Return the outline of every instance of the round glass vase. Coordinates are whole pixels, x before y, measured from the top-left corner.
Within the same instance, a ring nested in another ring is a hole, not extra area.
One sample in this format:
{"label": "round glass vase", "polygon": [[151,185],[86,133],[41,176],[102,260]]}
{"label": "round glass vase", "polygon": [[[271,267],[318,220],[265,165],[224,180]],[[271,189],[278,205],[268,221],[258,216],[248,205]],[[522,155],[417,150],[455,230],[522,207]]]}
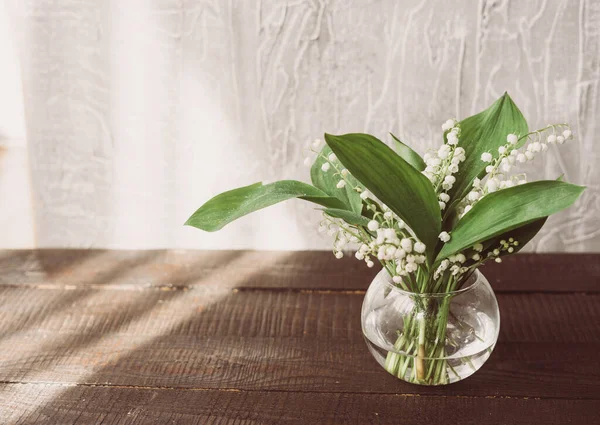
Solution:
{"label": "round glass vase", "polygon": [[488,359],[498,338],[500,319],[496,297],[486,278],[476,269],[458,291],[443,293],[420,293],[408,292],[397,287],[393,282],[387,270],[383,269],[374,279],[367,290],[362,307],[361,321],[363,333],[370,351],[380,365],[391,374],[407,382],[424,385],[444,385],[462,380],[476,372]]}

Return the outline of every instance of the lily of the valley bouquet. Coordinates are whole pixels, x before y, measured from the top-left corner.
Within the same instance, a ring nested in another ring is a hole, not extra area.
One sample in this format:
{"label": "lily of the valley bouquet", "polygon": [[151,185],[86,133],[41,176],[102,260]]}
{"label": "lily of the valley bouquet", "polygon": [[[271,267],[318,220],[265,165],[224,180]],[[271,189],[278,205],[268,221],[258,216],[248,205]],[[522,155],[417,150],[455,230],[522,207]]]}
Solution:
{"label": "lily of the valley bouquet", "polygon": [[333,252],[338,259],[353,247],[356,258],[371,268],[378,261],[383,267],[366,293],[362,314],[363,332],[372,354],[388,372],[406,381],[429,385],[447,384],[468,377],[487,360],[497,340],[499,325],[498,307],[492,289],[477,268],[487,261],[501,262],[503,256],[517,253],[538,233],[548,216],[568,207],[579,197],[584,188],[565,182],[560,179],[528,182],[521,166],[533,161],[540,154],[573,138],[568,124],[555,124],[530,132],[526,120],[508,95],[504,95],[486,110],[461,121],[450,119],[442,125],[442,146],[421,156],[394,136],[395,151],[373,136],[367,134],[325,135],[325,145],[320,139],[311,144],[306,162],[310,167],[311,185],[289,179],[265,185],[258,183],[219,194],[207,202],[190,217],[186,224],[208,231],[215,231],[232,221],[249,213],[291,198],[299,198],[319,205],[324,215],[318,230],[334,237]]}

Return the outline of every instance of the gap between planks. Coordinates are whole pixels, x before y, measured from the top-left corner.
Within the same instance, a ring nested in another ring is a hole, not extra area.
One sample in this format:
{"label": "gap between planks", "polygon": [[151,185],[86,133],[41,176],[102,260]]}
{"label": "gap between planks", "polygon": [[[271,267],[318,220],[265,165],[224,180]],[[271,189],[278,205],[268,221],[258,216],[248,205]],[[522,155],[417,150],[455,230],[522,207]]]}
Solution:
{"label": "gap between planks", "polygon": [[[122,291],[131,292],[154,291],[171,292],[201,290],[202,286],[192,285],[155,285],[109,284],[88,284],[84,285],[62,284],[14,284],[0,283],[0,288],[21,288],[45,290],[70,291],[86,290],[103,291]],[[367,290],[359,289],[325,288],[279,287],[262,287],[258,286],[246,287],[243,286],[229,289],[231,293],[248,292],[300,293],[303,294],[330,294],[335,295],[339,294],[364,295]],[[549,289],[550,290],[506,290],[500,289],[494,291],[499,294],[538,294],[561,295],[571,294],[590,295],[595,295],[598,293],[585,290],[571,290],[561,291]]]}
{"label": "gap between planks", "polygon": [[[254,389],[191,387],[159,386],[124,385],[81,383],[70,383],[50,381],[19,381],[1,380],[0,385],[9,385],[52,386],[73,388],[80,387],[118,389],[130,389],[134,390],[161,391],[204,392],[224,392],[247,393],[287,393],[310,394],[347,394],[364,396],[365,393],[349,391],[322,391],[267,389]],[[549,397],[545,396],[541,397],[496,395],[454,395],[432,394],[405,393],[385,392],[371,392],[367,395],[382,396],[394,396],[408,398],[412,398],[416,397],[425,398],[464,399],[502,399],[525,400],[590,400],[588,399],[573,397]]]}

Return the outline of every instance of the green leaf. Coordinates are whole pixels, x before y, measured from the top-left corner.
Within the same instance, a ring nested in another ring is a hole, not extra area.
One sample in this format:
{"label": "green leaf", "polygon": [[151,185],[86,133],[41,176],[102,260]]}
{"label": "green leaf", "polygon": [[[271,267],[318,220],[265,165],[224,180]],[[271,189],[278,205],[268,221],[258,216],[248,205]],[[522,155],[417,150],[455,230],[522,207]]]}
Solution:
{"label": "green leaf", "polygon": [[233,221],[252,212],[292,198],[300,198],[330,208],[345,208],[344,204],[336,198],[329,197],[326,193],[308,184],[292,180],[284,180],[265,185],[258,183],[224,192],[212,198],[203,205],[187,220],[185,224],[210,232],[216,231]]}
{"label": "green leaf", "polygon": [[528,133],[527,122],[518,108],[507,93],[506,93],[487,109],[460,122],[461,133],[458,145],[465,149],[466,158],[464,162],[459,165],[459,171],[454,174],[456,180],[449,194],[453,201],[453,206],[468,193],[471,188],[474,178],[485,172],[486,163],[481,160],[481,154],[485,152],[491,152],[494,158],[499,157],[498,148],[506,143],[507,135],[513,133],[519,135],[524,135]]}
{"label": "green leaf", "polygon": [[[518,246],[514,248],[513,254],[518,252],[527,245],[527,244],[541,229],[547,221],[548,217],[543,217],[527,224],[504,233],[481,243],[484,245],[484,251],[492,250],[500,245],[500,240],[507,240],[512,237],[519,242]],[[512,255],[512,254],[502,250],[500,256]]]}
{"label": "green leaf", "polygon": [[451,233],[451,240],[444,245],[437,257],[438,260],[445,258],[475,244],[500,235],[544,217],[548,216],[568,207],[577,199],[585,188],[558,181],[539,181],[501,190],[487,195],[472,208],[457,224]]}
{"label": "green leaf", "polygon": [[[515,254],[525,247],[531,239],[533,239],[545,224],[549,216],[546,216],[525,225],[509,231],[481,243],[484,245],[484,252],[490,249],[493,249],[499,246],[501,240],[507,240],[512,237],[519,242],[518,246],[514,248],[513,254]],[[564,181],[564,174],[562,174],[555,180],[560,181]],[[501,251],[501,256],[512,255],[506,251],[505,251]]]}
{"label": "green leaf", "polygon": [[346,223],[357,226],[367,226],[369,221],[370,220],[358,214],[351,211],[339,209],[330,208],[322,209],[325,213],[334,218],[338,218],[344,220]]}
{"label": "green leaf", "polygon": [[539,219],[534,221],[526,225],[513,230],[513,231],[508,232],[506,240],[511,237],[518,241],[519,241],[519,246],[515,247],[513,253],[517,253],[529,243],[539,232],[545,224],[548,218],[548,216]]}
{"label": "green leaf", "polygon": [[428,179],[381,141],[371,135],[363,134],[349,134],[338,136],[325,134],[326,141],[341,162],[359,181],[403,220],[415,233],[418,238],[427,245],[429,258],[431,258],[441,226],[441,216],[438,202],[432,186]]}
{"label": "green leaf", "polygon": [[343,209],[349,209],[360,214],[362,207],[362,201],[359,193],[353,189],[360,185],[353,176],[348,176],[349,183],[342,189],[336,187],[341,178],[332,167],[328,172],[322,171],[321,167],[326,162],[325,158],[329,156],[332,152],[328,146],[324,146],[320,153],[315,160],[310,171],[311,181],[314,186],[324,192],[328,195],[339,199],[347,206]]}
{"label": "green leaf", "polygon": [[395,149],[396,153],[400,156],[407,162],[419,171],[423,171],[426,167],[425,163],[421,156],[407,145],[400,141],[394,134],[390,133],[395,143]]}

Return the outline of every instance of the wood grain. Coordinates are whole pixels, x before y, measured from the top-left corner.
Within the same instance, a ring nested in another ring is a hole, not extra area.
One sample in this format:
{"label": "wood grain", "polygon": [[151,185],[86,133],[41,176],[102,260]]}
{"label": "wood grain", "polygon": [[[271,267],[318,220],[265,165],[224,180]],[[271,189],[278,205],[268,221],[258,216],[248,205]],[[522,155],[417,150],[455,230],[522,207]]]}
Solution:
{"label": "wood grain", "polygon": [[530,399],[503,397],[469,397],[419,396],[400,394],[383,394],[311,393],[294,392],[230,390],[226,391],[153,388],[67,386],[57,389],[53,385],[7,384],[0,386],[0,414],[10,424],[35,425],[90,424],[114,425],[121,424],[139,425],[144,424],[248,425],[253,424],[354,424],[358,425],[381,424],[397,425],[452,424],[471,425],[494,424],[527,425],[538,423],[546,425],[591,424],[597,423],[600,402],[596,400]]}
{"label": "wood grain", "polygon": [[[295,389],[309,392],[317,388],[345,392],[386,392],[390,385],[404,385],[404,392],[424,393],[441,391],[406,385],[388,376],[374,363],[365,347],[359,322],[362,294],[333,292],[226,291],[222,294],[211,292],[208,287],[174,291],[71,290],[80,296],[62,305],[62,291],[9,287],[1,290],[0,324],[5,330],[0,341],[1,362],[0,374],[6,381],[23,382],[50,381],[196,387],[200,388]],[[498,348],[484,369],[467,381],[452,386],[457,395],[507,395],[586,398],[600,396],[600,373],[596,359],[600,341],[600,295],[570,294],[522,294],[506,293],[499,296],[503,321]]]}
{"label": "wood grain", "polygon": [[[269,291],[241,290],[220,285],[211,285],[187,290],[166,290],[156,289],[139,291],[74,289],[67,291],[46,290],[31,288],[0,287],[0,322],[4,336],[32,329],[47,333],[100,335],[108,333],[118,333],[124,335],[162,335],[166,333],[205,336],[276,337],[351,338],[363,335],[360,328],[360,311],[364,294],[360,292],[314,291]],[[506,341],[600,342],[600,294],[499,293],[498,298],[502,322],[499,339]]]}
{"label": "wood grain", "polygon": [[[244,278],[236,285],[241,288],[272,288],[338,290],[365,290],[378,270],[366,268],[363,263],[347,256],[337,261],[330,253],[310,251],[287,252],[249,251],[197,251],[175,250],[129,251],[48,249],[43,250],[16,250],[0,251],[0,285],[11,286],[31,286],[57,289],[84,286],[95,289],[104,288],[189,288],[205,285],[210,282],[227,284],[233,273]],[[600,254],[521,254],[506,258],[502,264],[488,263],[481,269],[496,291],[528,292],[532,291],[553,292],[600,292]]]}
{"label": "wood grain", "polygon": [[423,387],[407,384],[387,374],[371,357],[362,338],[343,340],[317,340],[305,338],[215,337],[165,336],[153,339],[131,336],[107,336],[99,340],[80,335],[72,338],[53,336],[51,345],[40,340],[40,334],[23,334],[19,347],[1,346],[4,360],[0,364],[0,375],[5,382],[53,382],[94,385],[101,384],[198,389],[225,389],[270,390],[312,392],[395,393],[459,396],[495,396],[600,399],[600,371],[597,365],[597,355],[600,343],[555,343],[501,342],[483,368],[470,378],[447,387]]}

